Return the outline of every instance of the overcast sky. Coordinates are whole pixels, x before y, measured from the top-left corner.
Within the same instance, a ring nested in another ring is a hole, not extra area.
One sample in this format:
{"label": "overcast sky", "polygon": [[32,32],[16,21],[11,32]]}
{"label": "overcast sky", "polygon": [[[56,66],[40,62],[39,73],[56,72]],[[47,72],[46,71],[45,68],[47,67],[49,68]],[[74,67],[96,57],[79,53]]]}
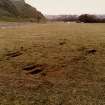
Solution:
{"label": "overcast sky", "polygon": [[25,1],[38,9],[38,10],[45,14],[56,14],[54,15],[61,14],[80,14],[84,13],[99,14],[105,14],[105,0],[27,0]]}

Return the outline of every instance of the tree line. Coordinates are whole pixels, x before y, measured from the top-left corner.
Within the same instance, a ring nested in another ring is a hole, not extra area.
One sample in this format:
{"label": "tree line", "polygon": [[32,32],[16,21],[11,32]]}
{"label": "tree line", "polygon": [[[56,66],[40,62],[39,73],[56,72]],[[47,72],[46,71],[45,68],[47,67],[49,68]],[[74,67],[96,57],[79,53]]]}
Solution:
{"label": "tree line", "polygon": [[87,14],[83,14],[79,16],[77,15],[60,15],[56,17],[50,19],[50,21],[58,21],[69,22],[73,22],[74,21],[80,23],[78,22],[89,23],[105,23],[105,15],[100,16],[102,15],[93,15]]}
{"label": "tree line", "polygon": [[84,15],[80,15],[78,18],[78,21],[86,23],[105,23],[105,17],[103,18],[99,17],[95,15],[83,14]]}

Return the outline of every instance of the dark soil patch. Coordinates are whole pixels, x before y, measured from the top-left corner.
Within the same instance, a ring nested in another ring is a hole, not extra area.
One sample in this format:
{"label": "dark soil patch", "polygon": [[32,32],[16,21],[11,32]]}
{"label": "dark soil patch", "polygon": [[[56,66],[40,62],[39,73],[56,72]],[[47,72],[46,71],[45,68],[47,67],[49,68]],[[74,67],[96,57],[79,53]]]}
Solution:
{"label": "dark soil patch", "polygon": [[42,72],[43,71],[40,67],[40,69],[35,69],[28,73],[33,74],[37,74]]}
{"label": "dark soil patch", "polygon": [[58,43],[60,44],[58,45],[63,45],[67,43],[63,41]]}
{"label": "dark soil patch", "polygon": [[6,55],[6,56],[11,57],[16,57],[22,55],[22,52],[18,51],[13,51],[15,52],[8,52]]}
{"label": "dark soil patch", "polygon": [[89,54],[93,54],[93,55],[98,51],[94,48],[80,47],[82,48],[80,48],[77,50],[83,52],[83,54],[88,55]]}
{"label": "dark soil patch", "polygon": [[94,54],[98,51],[95,49],[90,49],[85,52],[88,54]]}
{"label": "dark soil patch", "polygon": [[28,64],[24,66],[23,69],[23,70],[28,71],[26,72],[33,75],[34,74],[38,74],[44,71],[44,70],[46,66],[45,65],[35,64]]}
{"label": "dark soil patch", "polygon": [[29,65],[25,65],[23,68],[23,70],[29,71],[37,67],[35,66],[37,65],[31,64],[27,64]]}

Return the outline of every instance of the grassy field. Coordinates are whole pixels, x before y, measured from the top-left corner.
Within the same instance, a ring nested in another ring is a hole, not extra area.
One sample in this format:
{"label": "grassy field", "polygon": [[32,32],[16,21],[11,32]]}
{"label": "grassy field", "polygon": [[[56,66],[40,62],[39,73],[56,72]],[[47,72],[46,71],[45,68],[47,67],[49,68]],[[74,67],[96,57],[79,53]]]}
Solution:
{"label": "grassy field", "polygon": [[19,24],[13,23],[6,26],[1,25],[0,30],[0,105],[105,105],[105,24],[93,24],[73,23],[69,24],[65,23],[57,23],[37,24],[31,23],[23,24]]}

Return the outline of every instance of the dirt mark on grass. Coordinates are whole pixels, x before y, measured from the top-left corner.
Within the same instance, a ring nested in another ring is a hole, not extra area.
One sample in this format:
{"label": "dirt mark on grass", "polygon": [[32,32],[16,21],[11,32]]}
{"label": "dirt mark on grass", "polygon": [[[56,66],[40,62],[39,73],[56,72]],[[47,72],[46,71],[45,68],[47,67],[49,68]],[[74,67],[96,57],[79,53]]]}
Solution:
{"label": "dirt mark on grass", "polygon": [[43,72],[44,70],[45,72],[46,65],[42,64],[38,64],[30,63],[31,64],[27,64],[21,68],[25,71],[26,71],[26,73],[34,75],[35,74],[39,74]]}
{"label": "dirt mark on grass", "polygon": [[97,51],[97,49],[93,47],[85,47],[83,46],[81,47],[77,50],[81,52],[85,55],[87,55],[91,54],[95,55]]}
{"label": "dirt mark on grass", "polygon": [[94,59],[95,59],[95,57],[98,51],[97,49],[93,47],[89,48],[90,47],[83,47],[85,46],[81,47],[78,49],[77,48],[78,54],[72,57],[71,60],[71,64],[75,64],[80,62],[82,63],[85,62],[83,63],[90,62],[90,58],[91,60]]}
{"label": "dirt mark on grass", "polygon": [[9,51],[11,52],[7,52],[6,56],[12,58],[19,56],[23,54],[21,51]]}

